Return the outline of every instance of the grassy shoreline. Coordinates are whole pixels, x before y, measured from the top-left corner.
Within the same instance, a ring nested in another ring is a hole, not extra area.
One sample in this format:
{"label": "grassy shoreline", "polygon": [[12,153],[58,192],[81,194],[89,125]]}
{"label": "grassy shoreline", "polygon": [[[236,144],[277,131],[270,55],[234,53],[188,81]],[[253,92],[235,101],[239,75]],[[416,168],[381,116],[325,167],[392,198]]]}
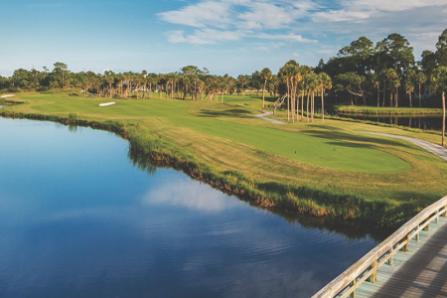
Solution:
{"label": "grassy shoreline", "polygon": [[[291,221],[296,221],[306,226],[314,228],[322,228],[343,233],[351,238],[362,237],[367,233],[377,240],[383,239],[405,219],[400,219],[396,222],[387,221],[383,215],[385,211],[387,216],[403,212],[403,208],[398,208],[391,211],[389,205],[383,202],[377,203],[367,203],[354,196],[336,195],[325,193],[310,189],[293,189],[285,185],[281,191],[270,192],[254,187],[252,181],[236,173],[237,179],[230,179],[225,175],[220,175],[205,165],[196,162],[184,157],[173,156],[168,147],[165,148],[156,142],[151,142],[143,144],[126,131],[119,123],[109,122],[100,122],[75,119],[71,116],[63,117],[58,117],[35,114],[12,113],[7,111],[0,111],[0,117],[15,119],[22,119],[54,122],[69,126],[76,126],[87,127],[111,132],[129,141],[130,147],[129,156],[135,165],[141,169],[151,171],[153,167],[159,167],[172,168],[182,172],[194,179],[208,184],[212,187],[229,195],[233,195],[255,207],[267,210],[280,215]],[[308,193],[313,199],[299,199],[292,193],[295,191]],[[418,211],[410,206],[412,215]],[[409,212],[407,205],[404,209]],[[283,196],[288,198],[284,201]]]}
{"label": "grassy shoreline", "polygon": [[354,106],[345,105],[341,106],[336,106],[334,110],[338,113],[347,114],[367,115],[400,116],[442,116],[442,110],[435,108],[416,108],[402,107],[398,108],[392,107],[383,107],[361,106]]}
{"label": "grassy shoreline", "polygon": [[[446,192],[447,188],[438,184],[438,179],[443,179],[447,168],[442,165],[433,175],[442,175],[435,179],[438,190],[423,194],[413,191],[380,190],[382,184],[385,189],[388,179],[381,174],[367,174],[311,167],[271,153],[234,142],[216,135],[199,135],[206,140],[198,139],[195,131],[179,127],[171,127],[158,116],[150,119],[134,117],[124,119],[113,113],[113,117],[106,117],[90,113],[78,114],[83,111],[76,107],[76,114],[69,108],[55,108],[54,103],[47,101],[62,95],[45,96],[45,100],[30,102],[26,96],[34,100],[36,94],[24,95],[27,104],[13,107],[0,111],[0,115],[7,117],[54,121],[69,125],[79,125],[112,131],[129,140],[134,162],[142,168],[149,167],[150,165],[172,167],[225,192],[237,196],[253,205],[279,213],[292,215],[303,214],[330,219],[341,219],[350,222],[368,222],[379,228],[387,228],[394,227]],[[363,137],[348,145],[360,146],[359,142],[383,142],[388,151],[393,146],[401,146],[399,143]],[[378,194],[369,194],[366,185],[360,185],[355,179],[359,175],[377,185]],[[414,166],[422,170],[424,166],[406,154],[400,157]],[[411,154],[417,153],[424,159],[430,160],[429,166],[435,161],[419,150],[409,147]],[[241,153],[246,154],[245,158],[255,160],[248,162],[248,169],[242,161],[235,160]],[[398,180],[403,181],[408,170],[403,169],[401,173],[393,173],[387,174],[401,176]],[[246,102],[241,105],[240,101],[235,99],[235,106],[247,106]],[[390,199],[377,197],[388,192]],[[406,195],[406,200],[390,198]],[[222,158],[218,158],[224,152],[233,150]],[[119,104],[134,105],[131,100]],[[166,101],[162,104],[168,106],[176,103]],[[313,183],[306,181],[307,176],[312,176]],[[341,181],[346,185],[334,185],[335,181]],[[271,133],[271,126],[267,125],[265,131]],[[347,124],[331,121],[331,125]],[[339,132],[340,137],[348,138],[346,134]],[[95,105],[102,100],[93,98]],[[212,105],[212,112],[216,112],[216,106]],[[261,169],[254,169],[252,165],[258,165]],[[207,146],[208,142],[213,142],[213,146]],[[295,129],[287,126],[286,131]],[[327,182],[320,179],[326,176]],[[231,109],[234,113],[235,108],[232,104]],[[194,144],[190,141],[199,142],[201,144]],[[324,137],[316,134],[316,138]],[[217,152],[209,152],[215,148]],[[188,125],[193,127],[194,122]],[[207,103],[206,108],[211,108]],[[362,124],[370,129],[368,125]]]}

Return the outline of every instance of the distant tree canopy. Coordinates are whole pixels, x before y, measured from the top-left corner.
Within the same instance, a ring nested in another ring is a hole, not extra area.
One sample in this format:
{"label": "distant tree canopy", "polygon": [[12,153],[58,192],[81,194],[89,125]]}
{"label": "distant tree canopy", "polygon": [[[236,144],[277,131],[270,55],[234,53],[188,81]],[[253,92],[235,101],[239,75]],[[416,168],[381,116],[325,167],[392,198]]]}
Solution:
{"label": "distant tree canopy", "polygon": [[338,55],[330,59],[325,63],[320,62],[318,69],[327,73],[333,78],[335,87],[332,93],[332,99],[338,102],[349,102],[353,104],[365,104],[381,106],[414,106],[413,98],[417,96],[419,106],[427,104],[424,99],[428,100],[434,96],[437,91],[434,87],[432,78],[435,70],[438,66],[447,66],[447,29],[440,35],[435,52],[427,50],[423,51],[420,61],[416,61],[411,45],[405,37],[396,33],[391,34],[375,44],[366,37],[361,37],[339,51]]}
{"label": "distant tree canopy", "polygon": [[[146,71],[117,73],[112,71],[106,71],[102,74],[91,72],[73,72],[62,62],[55,63],[51,69],[35,70],[18,69],[9,77],[0,77],[0,91],[65,89],[74,88],[102,97],[144,98],[151,96],[196,100],[217,98],[224,94],[257,92],[263,99],[263,108],[267,104],[265,98],[268,96],[280,99],[287,95],[288,100],[283,102],[283,106],[299,104],[303,95],[312,97],[312,93],[322,98],[327,98],[329,105],[344,103],[384,106],[423,106],[439,104],[435,98],[440,92],[433,79],[436,70],[442,66],[447,67],[447,28],[439,37],[434,51],[424,50],[418,62],[408,40],[400,34],[393,33],[376,43],[363,36],[339,50],[338,54],[326,62],[321,60],[316,68],[300,65],[292,60],[288,62],[275,74],[267,67],[248,75],[240,75],[236,78],[228,75],[211,75],[208,70],[192,65],[186,66],[177,72],[162,74],[151,73]],[[294,106],[295,112],[289,107],[290,118],[296,118],[296,108],[304,109]],[[325,85],[323,94],[311,90],[321,90],[320,85]],[[315,75],[320,75],[318,80]]]}

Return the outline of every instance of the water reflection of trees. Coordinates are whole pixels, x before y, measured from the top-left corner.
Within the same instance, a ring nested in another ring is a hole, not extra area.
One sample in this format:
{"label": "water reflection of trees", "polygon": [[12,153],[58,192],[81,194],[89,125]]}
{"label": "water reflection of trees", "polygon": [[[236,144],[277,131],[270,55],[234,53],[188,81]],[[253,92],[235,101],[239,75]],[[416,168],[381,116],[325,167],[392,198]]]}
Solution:
{"label": "water reflection of trees", "polygon": [[157,168],[146,154],[136,146],[131,144],[129,147],[128,156],[134,166],[138,167],[140,170],[144,171],[150,175],[154,175],[156,172]]}
{"label": "water reflection of trees", "polygon": [[76,125],[69,124],[68,127],[69,131],[75,133],[73,132],[77,132],[78,128],[78,126]]}
{"label": "water reflection of trees", "polygon": [[383,228],[376,226],[372,223],[359,220],[350,220],[328,217],[316,217],[282,214],[290,223],[297,223],[307,228],[315,228],[320,230],[332,232],[345,235],[348,239],[360,239],[369,236],[375,240],[380,241],[384,239],[395,230],[392,228]]}
{"label": "water reflection of trees", "polygon": [[442,126],[442,117],[424,116],[405,116],[401,115],[395,116],[377,116],[371,115],[351,114],[347,114],[339,113],[338,115],[342,117],[373,122],[383,123],[395,126],[402,126],[421,129],[428,130],[441,130]]}

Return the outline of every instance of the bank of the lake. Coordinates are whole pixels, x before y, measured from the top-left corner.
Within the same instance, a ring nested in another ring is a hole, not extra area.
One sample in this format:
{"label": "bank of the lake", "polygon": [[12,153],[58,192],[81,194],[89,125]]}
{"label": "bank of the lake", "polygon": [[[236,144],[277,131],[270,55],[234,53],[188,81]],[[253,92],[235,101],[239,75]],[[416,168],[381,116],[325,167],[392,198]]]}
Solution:
{"label": "bank of the lake", "polygon": [[[91,126],[116,132],[129,140],[133,150],[141,157],[141,165],[147,160],[152,164],[177,168],[192,176],[228,193],[235,194],[255,205],[281,213],[306,214],[355,222],[361,221],[372,222],[376,228],[395,226],[429,203],[437,199],[447,192],[445,182],[446,165],[427,152],[403,142],[361,133],[369,130],[390,133],[406,133],[394,128],[382,128],[366,124],[329,120],[324,123],[290,125],[281,129],[251,116],[257,111],[258,100],[245,97],[228,97],[225,103],[183,102],[155,99],[147,101],[119,100],[115,107],[103,109],[97,107],[105,99],[73,97],[62,93],[34,94],[19,95],[27,103],[1,111],[3,116],[56,121],[67,124]],[[435,138],[429,134],[419,133],[422,138]]]}
{"label": "bank of the lake", "polygon": [[366,123],[390,125],[393,126],[398,126],[403,129],[408,128],[421,130],[425,132],[433,131],[438,132],[442,130],[442,110],[435,108],[420,108],[416,107],[412,108],[406,107],[383,107],[361,106],[343,105],[345,106],[335,106],[334,111],[338,118],[352,119],[358,121],[362,121]]}
{"label": "bank of the lake", "polygon": [[362,121],[367,123],[371,123],[377,125],[383,125],[390,126],[399,127],[403,129],[408,129],[406,128],[421,130],[425,132],[433,131],[436,134],[442,130],[442,116],[434,116],[426,115],[428,116],[420,115],[385,115],[363,114],[339,114],[339,117],[346,119],[351,119],[357,121]]}
{"label": "bank of the lake", "polygon": [[344,105],[340,105],[334,107],[336,113],[341,114],[367,115],[382,116],[442,116],[442,109],[434,108],[426,108],[412,107],[414,108],[406,107],[382,107],[364,106]]}
{"label": "bank of the lake", "polygon": [[49,122],[0,118],[0,139],[5,141],[0,148],[0,298],[28,297],[33,298],[66,297],[100,298],[119,297],[133,298],[146,297],[308,297],[333,278],[378,242],[365,234],[353,237],[300,223],[303,217],[285,218],[251,206],[195,180],[178,171],[160,168],[144,163],[130,150],[128,142],[108,132],[80,127],[71,127]]}

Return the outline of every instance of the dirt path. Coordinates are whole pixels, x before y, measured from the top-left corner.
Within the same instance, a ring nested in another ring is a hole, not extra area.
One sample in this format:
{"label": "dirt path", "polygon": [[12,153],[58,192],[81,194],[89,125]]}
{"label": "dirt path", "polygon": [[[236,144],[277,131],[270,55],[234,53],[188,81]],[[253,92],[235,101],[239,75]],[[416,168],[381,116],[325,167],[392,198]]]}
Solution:
{"label": "dirt path", "polygon": [[282,121],[278,120],[269,118],[269,116],[271,116],[274,114],[271,112],[266,112],[255,116],[256,118],[261,119],[270,123],[275,124],[281,125],[286,124]]}
{"label": "dirt path", "polygon": [[447,149],[442,147],[443,146],[438,145],[425,141],[415,138],[403,136],[393,135],[394,134],[380,133],[368,132],[368,133],[381,136],[397,139],[404,140],[422,148],[429,152],[430,152],[436,155],[442,159],[446,161],[447,161]]}

